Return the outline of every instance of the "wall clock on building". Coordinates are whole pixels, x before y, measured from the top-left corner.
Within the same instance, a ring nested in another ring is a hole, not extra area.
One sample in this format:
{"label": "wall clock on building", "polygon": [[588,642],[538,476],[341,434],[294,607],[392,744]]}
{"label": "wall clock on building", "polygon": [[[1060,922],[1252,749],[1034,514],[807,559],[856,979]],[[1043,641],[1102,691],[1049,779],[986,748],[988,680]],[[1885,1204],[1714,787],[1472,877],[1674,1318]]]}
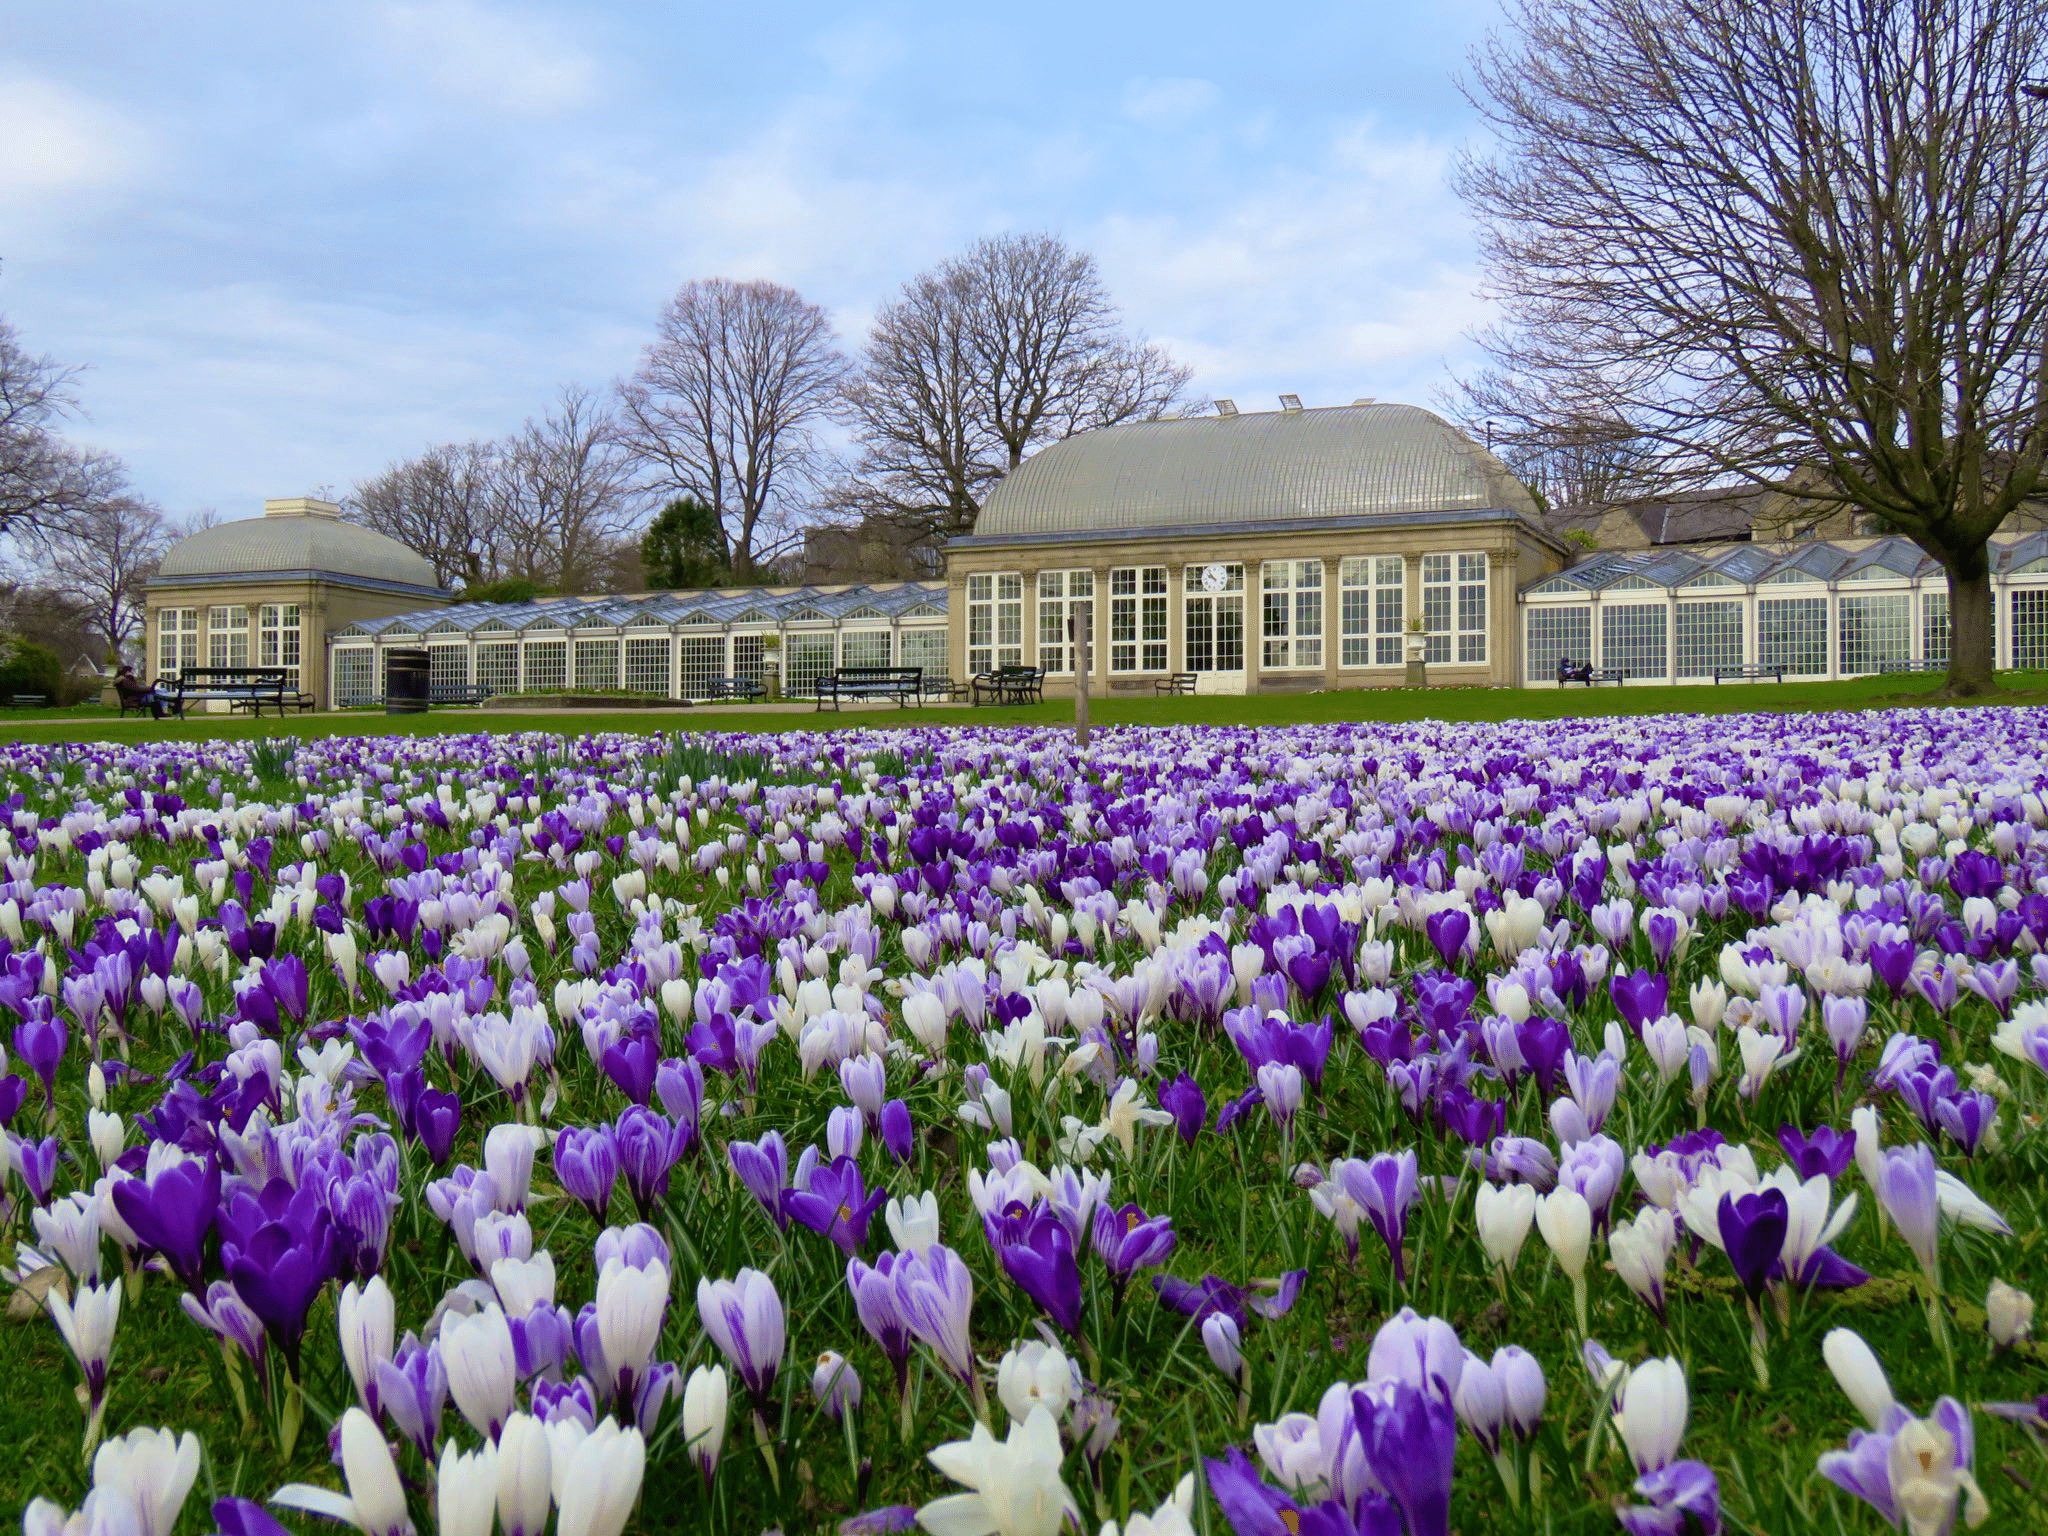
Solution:
{"label": "wall clock on building", "polygon": [[1228,586],[1228,572],[1225,566],[1219,563],[1211,563],[1202,570],[1201,581],[1203,589],[1209,593],[1220,593]]}

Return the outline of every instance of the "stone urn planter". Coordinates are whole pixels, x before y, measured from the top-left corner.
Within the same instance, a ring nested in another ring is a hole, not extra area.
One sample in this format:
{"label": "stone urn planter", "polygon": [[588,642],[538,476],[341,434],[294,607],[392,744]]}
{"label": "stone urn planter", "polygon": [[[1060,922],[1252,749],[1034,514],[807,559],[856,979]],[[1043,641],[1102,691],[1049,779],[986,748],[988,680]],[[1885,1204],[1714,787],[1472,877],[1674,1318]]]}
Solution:
{"label": "stone urn planter", "polygon": [[1427,686],[1426,664],[1427,634],[1417,627],[1409,631],[1405,637],[1406,685],[1416,687]]}

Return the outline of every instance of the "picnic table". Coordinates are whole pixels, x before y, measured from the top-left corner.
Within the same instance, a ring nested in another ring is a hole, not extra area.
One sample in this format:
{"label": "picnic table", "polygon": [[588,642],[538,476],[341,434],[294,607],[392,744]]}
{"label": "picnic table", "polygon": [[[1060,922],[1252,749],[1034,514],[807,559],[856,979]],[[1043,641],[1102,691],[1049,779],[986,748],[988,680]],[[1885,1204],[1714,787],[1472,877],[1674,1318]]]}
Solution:
{"label": "picnic table", "polygon": [[1024,666],[1004,666],[976,675],[972,681],[973,704],[1018,705],[1043,702],[1044,669]]}

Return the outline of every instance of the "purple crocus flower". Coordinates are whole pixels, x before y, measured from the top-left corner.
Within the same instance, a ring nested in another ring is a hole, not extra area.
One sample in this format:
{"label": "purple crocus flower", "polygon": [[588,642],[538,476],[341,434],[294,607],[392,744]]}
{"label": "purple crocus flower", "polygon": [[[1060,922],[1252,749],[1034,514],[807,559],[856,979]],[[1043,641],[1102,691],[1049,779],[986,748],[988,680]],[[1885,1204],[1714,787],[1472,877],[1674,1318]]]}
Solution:
{"label": "purple crocus flower", "polygon": [[883,1104],[879,1118],[879,1129],[884,1146],[898,1163],[908,1164],[916,1150],[915,1127],[908,1104],[902,1098],[891,1098]]}
{"label": "purple crocus flower", "polygon": [[1933,1108],[1937,1125],[1952,1138],[1967,1156],[1974,1157],[1997,1117],[1998,1101],[1989,1094],[1979,1091],[1967,1091],[1938,1101]]}
{"label": "purple crocus flower", "polygon": [[462,1108],[460,1098],[455,1092],[422,1087],[413,1102],[414,1131],[431,1161],[438,1167],[444,1165],[451,1154],[461,1123]]}
{"label": "purple crocus flower", "polygon": [[899,1394],[906,1384],[912,1334],[899,1304],[894,1272],[905,1256],[885,1251],[872,1267],[857,1257],[848,1258],[846,1279],[861,1325],[883,1350],[894,1370]]}
{"label": "purple crocus flower", "polygon": [[655,1077],[654,1091],[667,1115],[687,1136],[687,1150],[693,1150],[699,1141],[705,1082],[702,1066],[691,1058],[668,1058],[661,1061]]}
{"label": "purple crocus flower", "polygon": [[1040,1202],[1028,1211],[1016,1206],[997,1219],[1001,1229],[996,1254],[1006,1274],[1070,1335],[1078,1336],[1082,1307],[1082,1292],[1073,1239],[1066,1226],[1049,1207]]}
{"label": "purple crocus flower", "polygon": [[604,1050],[601,1062],[602,1070],[633,1104],[646,1107],[654,1090],[659,1062],[659,1041],[650,1035],[628,1034]]}
{"label": "purple crocus flower", "polygon": [[1162,1265],[1175,1249],[1177,1238],[1169,1216],[1148,1217],[1139,1206],[1130,1203],[1116,1209],[1104,1204],[1095,1209],[1092,1226],[1092,1248],[1112,1275],[1115,1303],[1120,1307],[1126,1287],[1137,1270]]}
{"label": "purple crocus flower", "polygon": [[1790,1124],[1780,1126],[1777,1139],[1802,1182],[1818,1175],[1827,1177],[1831,1182],[1839,1178],[1854,1156],[1854,1136],[1826,1125],[1819,1126],[1808,1136]]}
{"label": "purple crocus flower", "polygon": [[1375,1385],[1352,1393],[1353,1419],[1369,1468],[1400,1509],[1409,1536],[1448,1536],[1452,1474],[1458,1422],[1451,1404],[1435,1393],[1423,1392],[1402,1381]]}
{"label": "purple crocus flower", "polygon": [[300,1346],[311,1305],[333,1274],[336,1244],[332,1228],[323,1212],[312,1222],[270,1221],[257,1228],[246,1242],[223,1250],[228,1277],[240,1297],[260,1319],[283,1353],[292,1376],[297,1378]]}
{"label": "purple crocus flower", "polygon": [[897,1313],[914,1337],[931,1349],[945,1367],[962,1382],[972,1382],[975,1368],[970,1329],[973,1294],[972,1276],[958,1254],[942,1244],[934,1244],[920,1253],[898,1254],[891,1276],[896,1292]]}
{"label": "purple crocus flower", "polygon": [[868,1191],[857,1164],[852,1158],[840,1157],[811,1170],[806,1187],[783,1190],[781,1198],[785,1218],[826,1236],[849,1255],[856,1255],[865,1246],[870,1219],[886,1198],[886,1190]]}
{"label": "purple crocus flower", "polygon": [[40,1000],[41,1010],[30,1014],[13,1030],[13,1042],[16,1053],[20,1055],[44,1086],[47,1107],[54,1106],[54,1077],[68,1046],[69,1031],[64,1021],[48,1008],[47,1000]]}
{"label": "purple crocus flower", "polygon": [[210,1509],[217,1536],[291,1536],[290,1532],[258,1503],[246,1498],[230,1497],[217,1500]]}
{"label": "purple crocus flower", "polygon": [[422,1456],[431,1462],[436,1452],[448,1390],[438,1345],[423,1345],[409,1332],[402,1340],[392,1360],[376,1362],[374,1375],[377,1401],[394,1430],[421,1450]]}
{"label": "purple crocus flower", "polygon": [[1937,1263],[1939,1236],[1939,1206],[1937,1172],[1933,1150],[1921,1144],[1883,1149],[1875,1193],[1926,1272],[1933,1275]]}
{"label": "purple crocus flower", "polygon": [[1753,1304],[1758,1300],[1782,1253],[1789,1222],[1789,1204],[1782,1190],[1772,1187],[1741,1195],[1723,1194],[1716,1212],[1721,1240],[1739,1279]]}
{"label": "purple crocus flower", "polygon": [[727,1143],[727,1155],[730,1166],[743,1185],[769,1214],[779,1228],[787,1229],[788,1217],[782,1206],[781,1196],[790,1179],[787,1146],[779,1131],[771,1130],[753,1143],[736,1140]]}
{"label": "purple crocus flower", "polygon": [[1198,1083],[1183,1071],[1158,1091],[1158,1106],[1172,1115],[1177,1132],[1185,1144],[1192,1146],[1201,1133],[1207,1117],[1207,1102]]}
{"label": "purple crocus flower", "polygon": [[40,1206],[48,1203],[54,1188],[60,1145],[56,1137],[52,1136],[38,1141],[20,1140],[14,1149],[16,1168],[32,1204]]}
{"label": "purple crocus flower", "polygon": [[1393,1504],[1377,1492],[1365,1491],[1351,1502],[1333,1498],[1307,1507],[1268,1485],[1239,1447],[1227,1447],[1224,1458],[1203,1460],[1208,1486],[1235,1536],[1402,1536],[1402,1517]]}
{"label": "purple crocus flower", "polygon": [[667,1193],[671,1170],[682,1157],[686,1144],[684,1132],[656,1110],[638,1103],[630,1105],[619,1115],[614,1132],[619,1162],[630,1192],[644,1219]]}
{"label": "purple crocus flower", "polygon": [[1610,994],[1618,1013],[1636,1037],[1640,1039],[1644,1025],[1668,1012],[1669,978],[1661,972],[1644,970],[1613,977],[1609,984]]}
{"label": "purple crocus flower", "polygon": [[1447,967],[1455,968],[1461,960],[1472,931],[1472,919],[1470,913],[1459,907],[1446,907],[1425,918],[1425,933]]}
{"label": "purple crocus flower", "polygon": [[837,1536],[889,1536],[893,1533],[911,1531],[917,1529],[917,1509],[909,1505],[891,1505],[876,1508],[844,1519],[837,1526]]}
{"label": "purple crocus flower", "polygon": [[767,1274],[744,1267],[733,1280],[700,1278],[697,1291],[698,1313],[708,1335],[734,1366],[758,1407],[765,1411],[772,1398],[772,1387],[784,1353],[785,1325],[783,1303]]}
{"label": "purple crocus flower", "polygon": [[1718,1480],[1713,1470],[1701,1462],[1680,1459],[1647,1474],[1634,1483],[1635,1494],[1650,1501],[1647,1506],[1623,1506],[1616,1509],[1617,1520],[1629,1536],[1718,1536],[1721,1526]]}
{"label": "purple crocus flower", "polygon": [[605,1223],[620,1165],[618,1147],[612,1127],[600,1125],[592,1127],[565,1127],[557,1133],[552,1155],[557,1180],[565,1192],[584,1206],[600,1224]]}
{"label": "purple crocus flower", "polygon": [[1405,1285],[1404,1241],[1408,1215],[1419,1193],[1418,1158],[1412,1147],[1398,1154],[1383,1152],[1368,1160],[1346,1159],[1337,1166],[1338,1181],[1346,1194],[1363,1209],[1390,1252],[1397,1283]]}

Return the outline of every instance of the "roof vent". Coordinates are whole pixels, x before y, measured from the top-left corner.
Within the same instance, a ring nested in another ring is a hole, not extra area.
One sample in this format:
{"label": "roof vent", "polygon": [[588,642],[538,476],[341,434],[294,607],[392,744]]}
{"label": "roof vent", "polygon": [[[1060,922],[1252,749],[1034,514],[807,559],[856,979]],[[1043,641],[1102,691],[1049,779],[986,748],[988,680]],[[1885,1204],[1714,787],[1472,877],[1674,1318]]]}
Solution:
{"label": "roof vent", "polygon": [[1355,407],[1369,406],[1377,403],[1375,397],[1358,397],[1351,403]]}
{"label": "roof vent", "polygon": [[1289,412],[1298,412],[1304,410],[1300,395],[1283,393],[1279,397],[1282,409]]}
{"label": "roof vent", "polygon": [[1217,398],[1214,403],[1217,414],[1221,417],[1232,417],[1239,413],[1233,400],[1226,398]]}
{"label": "roof vent", "polygon": [[270,517],[318,516],[338,519],[341,510],[338,504],[331,501],[309,497],[296,497],[280,499],[267,499],[264,504],[264,516]]}

